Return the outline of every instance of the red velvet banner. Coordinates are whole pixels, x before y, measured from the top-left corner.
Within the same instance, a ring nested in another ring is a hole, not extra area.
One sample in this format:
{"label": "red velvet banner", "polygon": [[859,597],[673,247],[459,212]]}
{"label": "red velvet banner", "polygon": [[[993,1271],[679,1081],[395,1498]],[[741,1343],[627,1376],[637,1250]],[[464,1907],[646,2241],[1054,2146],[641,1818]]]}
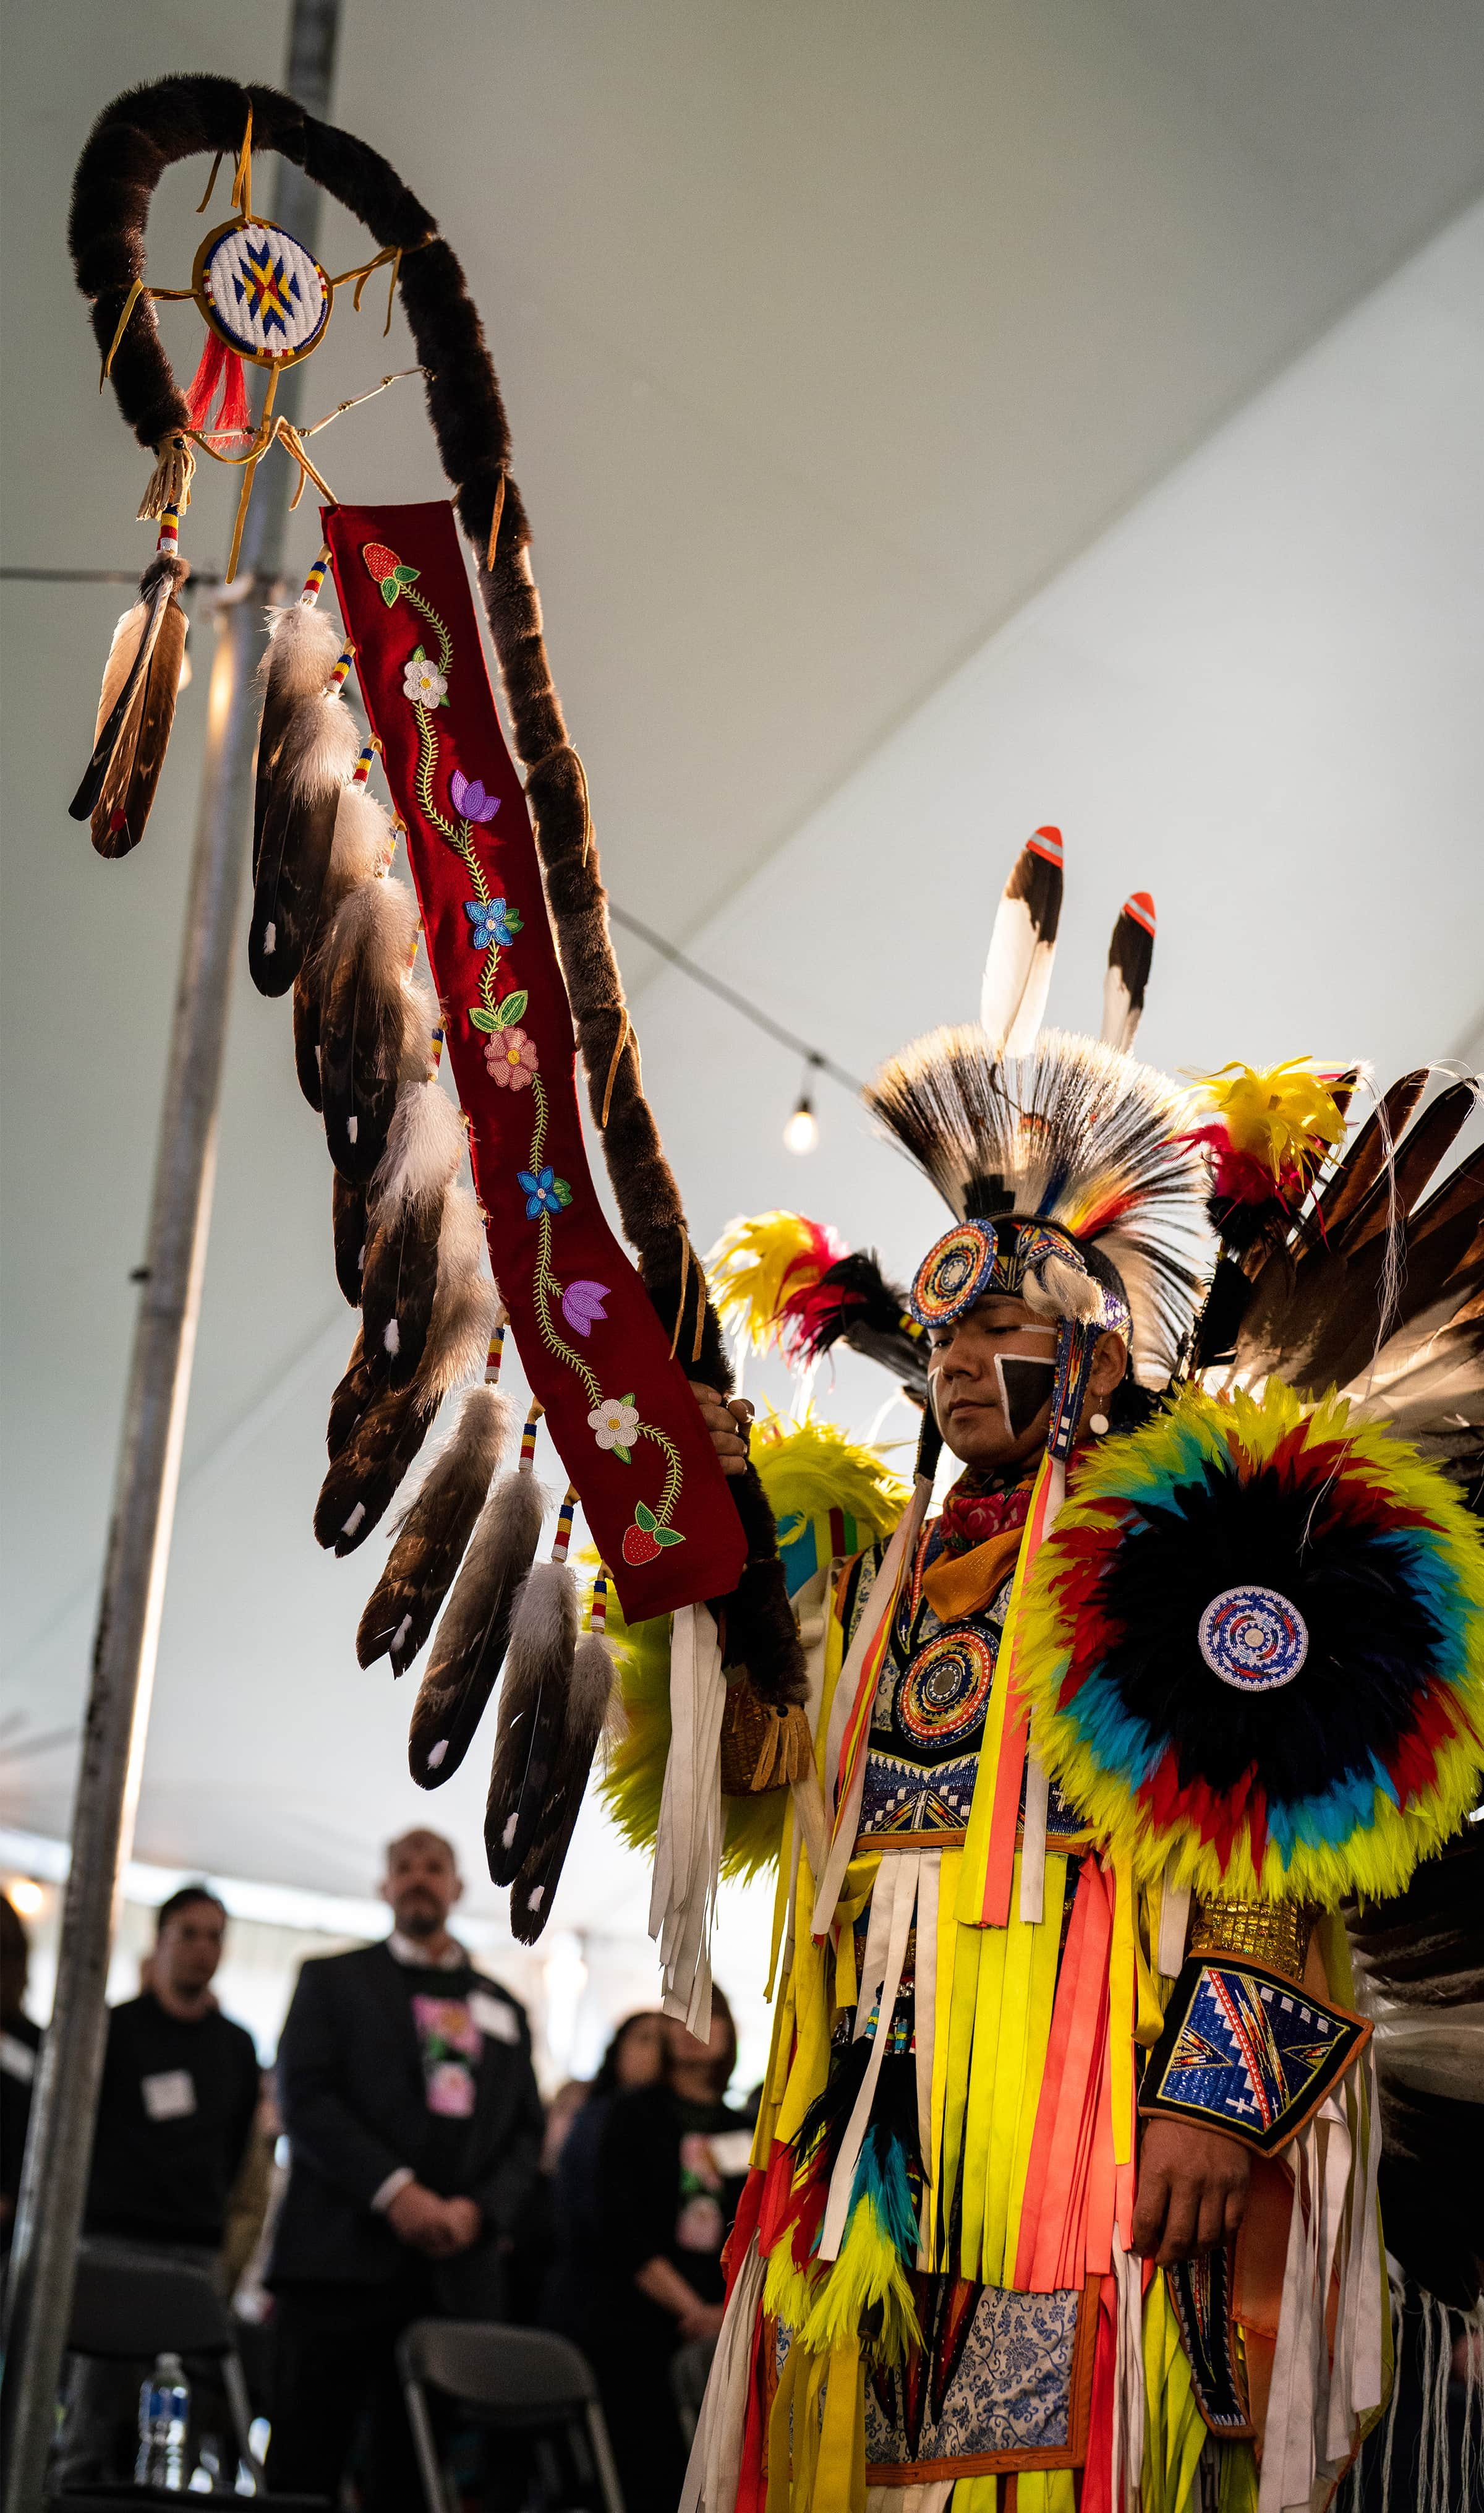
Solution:
{"label": "red velvet banner", "polygon": [[731,1590],[745,1563],[744,1533],[693,1399],[637,1272],[605,1220],[587,1165],[575,1095],[573,1033],[524,791],[503,738],[450,506],[443,503],[324,510],[343,620],[392,795],[403,821],[454,1081],[469,1121],[472,1166],[494,1269],[526,1370],[630,1622]]}

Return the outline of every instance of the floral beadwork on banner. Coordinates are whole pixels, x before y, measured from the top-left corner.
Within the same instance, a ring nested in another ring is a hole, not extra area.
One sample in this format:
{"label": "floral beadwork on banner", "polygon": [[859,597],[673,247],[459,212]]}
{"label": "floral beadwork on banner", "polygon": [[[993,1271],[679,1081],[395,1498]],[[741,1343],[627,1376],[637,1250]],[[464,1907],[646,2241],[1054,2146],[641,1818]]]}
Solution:
{"label": "floral beadwork on banner", "polygon": [[348,631],[394,795],[409,826],[409,851],[456,1081],[471,1121],[471,1153],[496,1271],[525,1363],[630,1616],[724,1591],[741,1570],[741,1530],[680,1369],[637,1277],[604,1221],[587,1169],[575,1108],[571,1017],[551,938],[527,814],[501,736],[448,507],[328,511],[326,523]]}

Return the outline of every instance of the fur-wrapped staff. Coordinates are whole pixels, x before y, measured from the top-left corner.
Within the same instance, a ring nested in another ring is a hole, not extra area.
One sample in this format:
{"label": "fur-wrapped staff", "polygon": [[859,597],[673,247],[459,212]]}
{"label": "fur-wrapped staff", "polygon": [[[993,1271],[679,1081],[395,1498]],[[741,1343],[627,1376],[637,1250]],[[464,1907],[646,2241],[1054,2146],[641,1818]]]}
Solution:
{"label": "fur-wrapped staff", "polygon": [[73,819],[90,821],[93,846],[104,858],[121,858],[140,842],[163,766],[173,726],[188,623],[177,595],[190,571],[178,553],[178,519],[173,508],[162,519],[156,554],[141,578],[138,599],[117,623],[104,672],[93,754],[69,811]]}
{"label": "fur-wrapped staff", "polygon": [[[438,1630],[412,1713],[409,1745],[410,1775],[424,1788],[439,1786],[459,1768],[488,1704],[505,1658],[515,1599],[533,1563],[546,1506],[546,1496],[533,1471],[539,1408],[534,1405],[526,1424],[517,1471],[501,1476],[484,1505]],[[489,1367],[498,1372],[501,1328],[492,1343]]]}
{"label": "fur-wrapped staff", "polygon": [[[184,77],[123,97],[101,116],[78,169],[70,239],[120,407],[168,486],[215,432],[174,380],[144,281],[143,218],[163,167],[197,152],[230,151],[239,164],[232,223],[208,243],[209,271],[219,278],[261,227],[278,254],[293,244],[251,215],[252,145],[277,147],[368,224],[409,316],[458,516],[482,562],[481,584],[529,797],[553,929],[606,1167],[661,1336],[657,1359],[632,1365],[649,1396],[641,1437],[685,1458],[684,1518],[673,1524],[678,1479],[626,1501],[613,1525],[616,1449],[578,1441],[569,1471],[591,1477],[616,1576],[693,1596],[714,1586],[728,1656],[780,1710],[805,1694],[803,1654],[785,1591],[772,1518],[754,1474],[727,1488],[673,1382],[682,1371],[726,1391],[731,1381],[718,1323],[641,1082],[638,1052],[610,942],[583,774],[550,679],[500,394],[458,264],[423,209],[380,157],[270,90]],[[293,991],[295,1068],[305,1097],[321,1111],[336,1177],[332,1214],[336,1281],[363,1309],[361,1336],[330,1410],[330,1465],[314,1519],[319,1541],[347,1553],[380,1521],[445,1399],[477,1372],[497,1305],[475,1203],[455,1178],[459,1146],[437,1090],[438,1011],[410,980],[418,908],[403,883],[381,878],[390,851],[386,821],[353,775],[339,690],[348,658],[314,613],[322,561],[299,602],[277,617],[266,669],[255,826],[252,974],[265,991]],[[426,1785],[455,1768],[499,1668],[515,1592],[529,1570],[540,1518],[529,1475],[488,1483],[489,1407],[476,1401],[411,1504],[362,1636],[405,1665],[453,1581],[413,1723],[412,1770]],[[520,1925],[536,1929],[549,1906],[610,1685],[602,1639],[579,1651],[566,1611],[557,1616],[565,1675],[550,1805],[521,1822]],[[196,291],[207,328],[236,354],[274,368],[321,338],[337,285],[310,258],[288,349],[238,339],[227,297]],[[569,1286],[592,1275],[611,1306],[629,1300],[587,1222],[589,1256],[563,1269]],[[248,441],[239,530],[254,466],[276,439],[318,481],[294,432],[268,420]],[[513,995],[486,993],[480,1024],[508,1022],[510,1055],[531,1068]],[[538,1580],[528,1590],[516,1666],[539,1649]],[[451,1039],[459,1096],[470,1102],[463,1026]],[[618,1420],[617,1378],[586,1404]],[[627,1332],[645,1354],[654,1331],[643,1308]],[[454,793],[487,794],[467,759]],[[527,1195],[556,1197],[538,1160]],[[420,686],[437,707],[440,676],[429,661]],[[356,643],[381,629],[357,616]],[[342,550],[334,562],[347,620]]]}

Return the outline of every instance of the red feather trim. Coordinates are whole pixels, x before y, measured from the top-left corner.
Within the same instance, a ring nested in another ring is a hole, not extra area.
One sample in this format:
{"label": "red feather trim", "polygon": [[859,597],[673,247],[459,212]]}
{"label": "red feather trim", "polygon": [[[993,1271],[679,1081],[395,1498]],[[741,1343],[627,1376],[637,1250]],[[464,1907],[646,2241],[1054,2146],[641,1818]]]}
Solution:
{"label": "red feather trim", "polygon": [[[244,365],[239,355],[209,328],[201,358],[185,397],[190,425],[202,435],[243,437],[253,432]],[[221,389],[221,401],[215,427],[210,418],[219,385]]]}

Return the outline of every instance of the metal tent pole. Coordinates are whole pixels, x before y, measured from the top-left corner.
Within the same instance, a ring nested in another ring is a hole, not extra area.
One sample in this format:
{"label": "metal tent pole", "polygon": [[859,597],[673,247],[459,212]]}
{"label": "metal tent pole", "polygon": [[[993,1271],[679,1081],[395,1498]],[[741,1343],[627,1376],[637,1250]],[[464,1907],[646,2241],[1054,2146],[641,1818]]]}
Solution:
{"label": "metal tent pole", "polygon": [[[5,2502],[17,2513],[40,2507],[69,2318],[105,2040],[105,1988],[124,1866],[131,1853],[157,1651],[210,1224],[220,1082],[253,789],[255,738],[254,671],[262,641],[262,607],[279,590],[291,466],[283,458],[261,466],[247,522],[239,580],[216,608],[205,762],[152,1189],[145,1276],[135,1333],[77,1789],[54,2009],[38,2074],[10,2269],[4,2387]],[[286,86],[313,113],[328,110],[339,0],[293,0]],[[273,215],[313,250],[322,195],[300,169],[279,160]],[[277,407],[294,416],[299,370],[283,376]]]}

